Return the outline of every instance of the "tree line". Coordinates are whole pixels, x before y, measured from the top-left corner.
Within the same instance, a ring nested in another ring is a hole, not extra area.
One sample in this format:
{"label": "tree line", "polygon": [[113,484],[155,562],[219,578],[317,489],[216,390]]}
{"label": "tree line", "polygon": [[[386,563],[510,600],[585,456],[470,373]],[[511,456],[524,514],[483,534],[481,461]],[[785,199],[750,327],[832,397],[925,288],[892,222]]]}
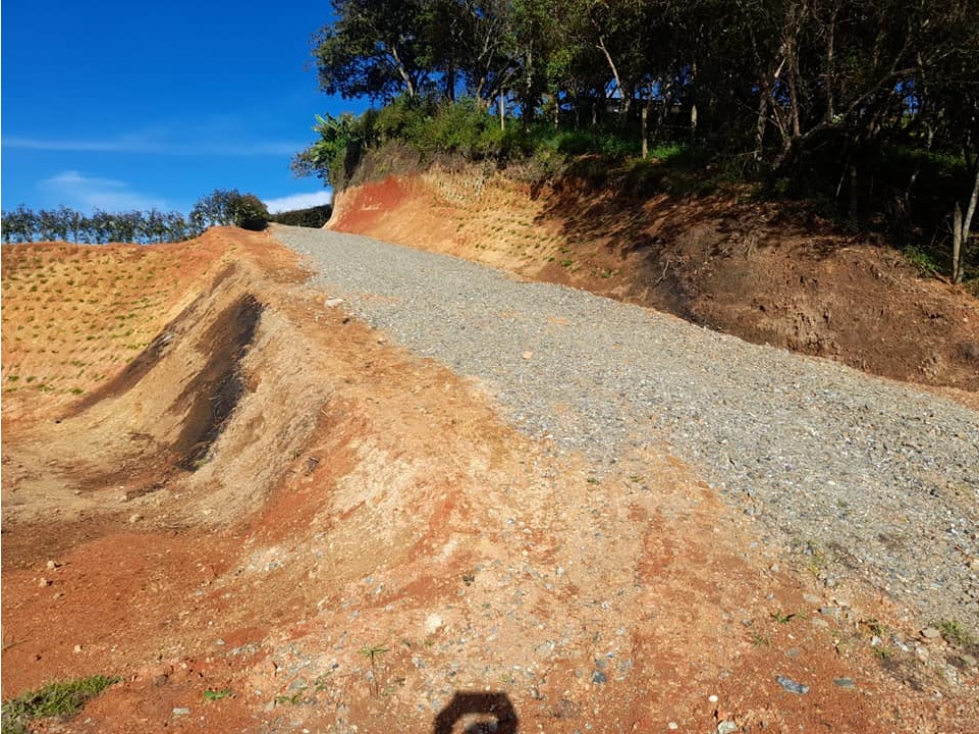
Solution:
{"label": "tree line", "polygon": [[[368,100],[382,111],[399,104],[402,110],[426,109],[430,120],[441,110],[460,105],[483,114],[479,132],[488,143],[474,152],[509,155],[526,149],[512,142],[547,125],[556,130],[610,130],[635,144],[628,154],[648,155],[650,144],[679,143],[736,176],[764,180],[771,190],[814,198],[853,221],[888,220],[888,227],[926,237],[953,237],[967,245],[979,176],[979,0],[600,0],[332,0],[333,19],[315,33],[312,52],[323,93]],[[326,117],[317,124],[318,141],[295,157],[296,171],[318,174],[342,187],[343,158],[356,159],[359,147],[372,144],[352,117]],[[411,135],[390,113],[382,134]],[[490,132],[490,120],[498,120],[499,133]]]}
{"label": "tree line", "polygon": [[90,244],[102,244],[112,242],[145,244],[182,241],[199,236],[210,226],[234,225],[253,230],[264,229],[270,218],[266,205],[253,194],[242,194],[237,189],[227,190],[219,189],[198,199],[188,216],[176,211],[162,212],[156,209],[145,211],[108,212],[96,209],[89,215],[63,205],[53,209],[32,210],[21,204],[15,210],[2,212],[2,239],[4,243],[23,243],[43,241],[61,241]]}

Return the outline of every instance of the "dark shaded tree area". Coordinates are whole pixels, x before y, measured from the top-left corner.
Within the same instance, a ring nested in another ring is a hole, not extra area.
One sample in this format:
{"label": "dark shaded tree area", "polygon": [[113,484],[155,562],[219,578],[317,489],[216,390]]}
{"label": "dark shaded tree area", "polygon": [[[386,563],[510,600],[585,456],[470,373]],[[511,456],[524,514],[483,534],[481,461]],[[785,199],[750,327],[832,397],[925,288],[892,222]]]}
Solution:
{"label": "dark shaded tree area", "polygon": [[[428,117],[460,100],[502,127],[492,144],[470,146],[476,156],[509,157],[541,144],[540,126],[565,131],[611,130],[634,145],[619,150],[643,157],[651,144],[679,143],[735,178],[763,181],[769,192],[810,198],[842,218],[872,224],[902,237],[951,240],[955,206],[967,213],[979,173],[979,0],[670,0],[332,0],[335,20],[315,34],[313,54],[323,92],[367,99],[381,108],[426,109]],[[299,173],[317,173],[342,188],[345,170],[364,148],[397,136],[425,140],[409,124],[399,130],[391,114],[383,127],[346,117],[320,119],[318,141],[297,156],[294,166]],[[968,245],[967,216],[959,218],[958,237]]]}
{"label": "dark shaded tree area", "polygon": [[327,204],[291,211],[277,213],[270,215],[269,221],[285,225],[312,228],[321,228],[330,220],[332,213],[332,205]]}

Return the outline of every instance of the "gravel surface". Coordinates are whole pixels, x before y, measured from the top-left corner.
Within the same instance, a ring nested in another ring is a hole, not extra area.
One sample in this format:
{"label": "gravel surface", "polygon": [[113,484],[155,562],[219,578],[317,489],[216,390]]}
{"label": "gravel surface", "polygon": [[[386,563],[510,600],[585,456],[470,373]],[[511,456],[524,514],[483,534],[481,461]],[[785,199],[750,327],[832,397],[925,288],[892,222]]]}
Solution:
{"label": "gravel surface", "polygon": [[950,619],[979,631],[979,413],[909,386],[882,380],[828,361],[806,358],[697,327],[667,315],[560,286],[520,282],[506,274],[475,263],[334,232],[276,226],[275,238],[305,256],[316,275],[312,281],[345,309],[420,355],[431,357],[487,384],[514,425],[536,438],[549,438],[559,451],[579,451],[598,466],[610,467],[632,447],[666,443],[674,454],[692,464],[731,501],[760,522],[768,542],[809,554],[828,586],[849,575],[869,581],[918,614],[919,623]]}

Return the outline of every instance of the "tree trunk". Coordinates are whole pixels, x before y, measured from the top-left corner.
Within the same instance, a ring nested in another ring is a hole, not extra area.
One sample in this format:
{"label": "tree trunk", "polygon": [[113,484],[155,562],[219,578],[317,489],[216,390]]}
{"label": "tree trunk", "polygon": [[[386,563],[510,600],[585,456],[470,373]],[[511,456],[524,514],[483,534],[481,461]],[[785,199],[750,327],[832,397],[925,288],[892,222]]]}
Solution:
{"label": "tree trunk", "polygon": [[767,89],[763,88],[760,90],[758,110],[756,125],[754,160],[759,161],[762,159],[764,150],[764,140],[767,124],[769,93]]}
{"label": "tree trunk", "polygon": [[958,202],[956,202],[953,218],[953,283],[960,283],[963,275],[962,263],[963,251],[968,245],[972,221],[979,196],[979,161],[977,161],[975,182],[964,220],[962,216],[961,209]]}
{"label": "tree trunk", "polygon": [[826,54],[824,80],[827,106],[825,122],[832,124],[835,113],[835,102],[833,89],[835,64],[835,30],[839,7],[838,3],[834,2],[826,32]]}
{"label": "tree trunk", "polygon": [[525,53],[525,88],[524,99],[522,105],[522,116],[524,132],[528,132],[532,121],[534,112],[533,91],[534,84],[533,77],[534,72],[533,67],[533,53],[532,48],[528,47]]}
{"label": "tree trunk", "polygon": [[648,159],[648,105],[644,105],[641,111],[642,160]]}
{"label": "tree trunk", "polygon": [[851,222],[856,222],[858,215],[858,181],[857,168],[855,164],[851,164],[849,172],[850,181],[849,194],[849,218]]}
{"label": "tree trunk", "polygon": [[415,85],[411,76],[402,62],[395,46],[390,49],[391,55],[395,62],[395,66],[405,85],[405,91],[408,98],[414,98],[416,93]]}
{"label": "tree trunk", "polygon": [[597,48],[603,52],[609,65],[612,74],[623,105],[623,119],[627,119],[630,111],[631,101],[631,93],[627,96],[617,68],[611,55],[607,48],[603,36],[599,36],[599,43]]}
{"label": "tree trunk", "polygon": [[958,284],[961,279],[961,254],[963,234],[962,231],[962,213],[960,205],[956,200],[953,212],[953,235],[952,258],[952,280],[953,284]]}
{"label": "tree trunk", "polygon": [[695,61],[691,68],[691,99],[690,124],[690,129],[691,141],[695,141],[698,121],[698,112],[696,100],[696,91],[695,86],[697,75],[697,65]]}

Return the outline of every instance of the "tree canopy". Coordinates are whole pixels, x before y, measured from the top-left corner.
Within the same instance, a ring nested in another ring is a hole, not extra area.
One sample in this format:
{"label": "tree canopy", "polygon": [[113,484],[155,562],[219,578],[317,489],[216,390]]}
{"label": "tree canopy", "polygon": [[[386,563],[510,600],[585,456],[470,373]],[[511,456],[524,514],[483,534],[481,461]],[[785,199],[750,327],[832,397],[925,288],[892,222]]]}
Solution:
{"label": "tree canopy", "polygon": [[[359,121],[350,116],[320,118],[318,142],[298,155],[294,164],[298,173],[316,173],[342,187],[361,152],[394,131],[376,127],[387,109],[427,109],[429,120],[439,119],[439,110],[460,100],[526,135],[542,124],[565,130],[613,129],[636,140],[680,143],[747,176],[762,177],[783,190],[827,202],[850,219],[884,217],[907,229],[948,230],[953,204],[969,210],[969,195],[979,177],[979,0],[584,0],[332,0],[334,19],[316,33],[313,54],[323,92],[367,99],[382,108]],[[502,134],[495,143],[503,155],[513,151],[512,139]],[[399,134],[412,135],[411,125],[404,125]]]}
{"label": "tree canopy", "polygon": [[548,112],[587,124],[613,113],[628,120],[644,108],[655,108],[650,131],[659,136],[682,133],[743,153],[776,168],[836,137],[840,145],[865,146],[875,141],[912,140],[975,157],[979,98],[979,0],[701,0],[565,0],[333,0],[335,21],[320,28],[313,51],[323,92],[388,104],[397,97],[446,99],[468,96],[488,107],[503,101],[529,119]]}

